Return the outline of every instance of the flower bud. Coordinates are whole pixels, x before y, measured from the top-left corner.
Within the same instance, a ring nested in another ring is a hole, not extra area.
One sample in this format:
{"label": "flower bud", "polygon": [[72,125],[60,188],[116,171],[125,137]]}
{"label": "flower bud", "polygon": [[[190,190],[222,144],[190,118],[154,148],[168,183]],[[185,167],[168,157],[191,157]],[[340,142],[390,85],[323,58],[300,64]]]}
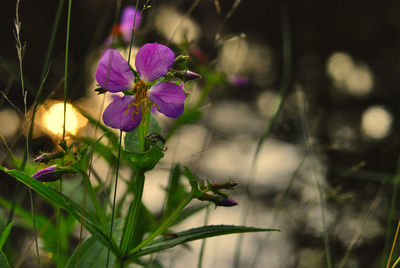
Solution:
{"label": "flower bud", "polygon": [[56,169],[56,165],[53,165],[46,168],[40,170],[34,174],[33,173],[32,177],[41,182],[51,182],[59,179],[60,178],[60,174],[57,174]]}
{"label": "flower bud", "polygon": [[230,207],[238,205],[238,203],[232,199],[219,196],[220,195],[212,195],[207,193],[203,193],[198,199],[202,201],[210,201],[214,203],[216,205],[214,206],[219,206]]}
{"label": "flower bud", "polygon": [[194,72],[188,70],[184,73],[184,77],[186,81],[192,80],[196,79],[201,78],[201,75],[198,74]]}
{"label": "flower bud", "polygon": [[218,201],[220,202],[215,202],[215,205],[218,206],[230,207],[238,205],[238,204],[235,200],[228,198],[223,198]]}
{"label": "flower bud", "polygon": [[198,74],[194,72],[188,70],[184,71],[177,70],[173,70],[168,74],[171,74],[172,77],[175,77],[180,79],[183,81],[187,81],[196,79],[201,78],[201,75]]}

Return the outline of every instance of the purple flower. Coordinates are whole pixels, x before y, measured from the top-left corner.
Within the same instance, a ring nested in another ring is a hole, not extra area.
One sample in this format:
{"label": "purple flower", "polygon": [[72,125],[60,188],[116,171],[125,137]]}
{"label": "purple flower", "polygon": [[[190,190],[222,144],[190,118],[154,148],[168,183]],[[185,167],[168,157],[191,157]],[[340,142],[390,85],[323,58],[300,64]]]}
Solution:
{"label": "purple flower", "polygon": [[39,171],[32,175],[32,177],[41,182],[49,182],[57,180],[60,178],[59,174],[57,174],[56,169],[56,165],[52,165]]}
{"label": "purple flower", "polygon": [[121,18],[120,26],[120,30],[122,35],[123,40],[127,43],[129,43],[131,38],[131,33],[134,26],[134,28],[135,32],[140,25],[142,20],[142,17],[139,11],[137,10],[132,6],[127,6],[123,11]]}
{"label": "purple flower", "polygon": [[110,92],[121,92],[127,90],[133,90],[134,95],[128,95],[117,98],[108,106],[103,114],[103,120],[106,125],[128,132],[136,128],[141,121],[142,115],[145,110],[155,107],[156,110],[171,118],[178,118],[183,112],[184,108],[185,94],[182,87],[172,82],[155,82],[165,75],[174,62],[175,56],[171,49],[163,45],[155,43],[147,43],[140,48],[137,53],[135,63],[139,78],[135,80],[135,76],[129,65],[117,50],[111,49],[107,49],[100,60],[96,73],[96,79],[100,86]]}

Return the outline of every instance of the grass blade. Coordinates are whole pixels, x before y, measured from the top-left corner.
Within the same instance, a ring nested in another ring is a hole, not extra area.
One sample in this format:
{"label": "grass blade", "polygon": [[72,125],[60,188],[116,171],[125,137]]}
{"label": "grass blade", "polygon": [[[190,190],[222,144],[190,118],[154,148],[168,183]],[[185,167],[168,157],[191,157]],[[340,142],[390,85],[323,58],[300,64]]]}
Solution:
{"label": "grass blade", "polygon": [[2,233],[0,237],[0,250],[1,250],[6,240],[7,239],[12,227],[13,223],[12,222],[8,224]]}
{"label": "grass blade", "polygon": [[276,229],[270,229],[250,227],[243,226],[223,225],[211,225],[209,226],[204,226],[177,233],[173,237],[169,238],[160,238],[155,240],[151,242],[140,250],[129,256],[131,260],[139,257],[163,250],[182,244],[192,241],[211,237],[225,235],[230,234],[250,232],[259,232],[280,231]]}
{"label": "grass blade", "polygon": [[2,250],[0,250],[0,267],[5,268],[10,268],[10,265],[9,264],[6,256]]}

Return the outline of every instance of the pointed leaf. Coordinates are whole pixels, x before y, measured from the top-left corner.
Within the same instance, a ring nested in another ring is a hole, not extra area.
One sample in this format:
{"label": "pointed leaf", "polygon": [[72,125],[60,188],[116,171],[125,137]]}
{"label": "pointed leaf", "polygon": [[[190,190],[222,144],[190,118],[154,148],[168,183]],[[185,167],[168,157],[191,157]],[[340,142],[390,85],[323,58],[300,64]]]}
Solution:
{"label": "pointed leaf", "polygon": [[0,250],[1,250],[6,240],[7,239],[10,232],[11,228],[13,224],[13,222],[12,222],[8,224],[2,233],[0,237]]}
{"label": "pointed leaf", "polygon": [[[82,223],[87,230],[95,237],[105,245],[109,247],[108,236],[96,226],[101,226],[101,224],[95,221],[93,216],[86,212],[87,213],[82,214],[82,207],[64,195],[49,187],[45,184],[34,179],[23,172],[16,170],[8,170],[0,166],[0,170],[2,170],[13,177],[26,185],[41,195],[50,202],[55,205],[59,206],[74,216],[78,221],[82,221]],[[117,246],[113,240],[112,243],[111,250],[115,253],[119,254],[119,250]]]}
{"label": "pointed leaf", "polygon": [[202,193],[200,191],[199,189],[198,182],[199,182],[197,178],[193,175],[189,168],[185,166],[184,168],[186,177],[189,181],[191,188],[192,193],[196,196]]}
{"label": "pointed leaf", "polygon": [[133,259],[156,252],[164,250],[185,243],[196,240],[217,236],[229,234],[251,232],[257,232],[280,231],[276,229],[269,229],[250,227],[243,226],[223,225],[209,225],[211,226],[206,226],[195,228],[175,234],[173,237],[167,238],[160,238],[153,241],[146,246],[139,250],[129,255],[129,259]]}
{"label": "pointed leaf", "polygon": [[179,164],[176,164],[171,170],[170,172],[168,189],[167,190],[166,214],[167,215],[168,215],[174,211],[175,209],[179,204],[187,195],[187,193],[185,187],[181,182],[181,168]]}

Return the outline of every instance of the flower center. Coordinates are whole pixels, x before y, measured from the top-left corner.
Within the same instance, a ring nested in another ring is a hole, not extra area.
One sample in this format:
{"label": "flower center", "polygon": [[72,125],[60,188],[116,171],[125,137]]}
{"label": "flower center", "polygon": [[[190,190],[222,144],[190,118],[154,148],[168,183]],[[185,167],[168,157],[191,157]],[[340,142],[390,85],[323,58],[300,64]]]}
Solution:
{"label": "flower center", "polygon": [[126,114],[131,106],[135,106],[135,109],[133,113],[132,112],[131,121],[135,115],[139,114],[139,110],[140,108],[143,115],[149,107],[156,104],[153,104],[150,100],[147,95],[147,87],[146,83],[142,80],[140,80],[135,86],[134,88],[136,93],[135,96],[136,97],[134,102],[130,103],[127,107],[125,111]]}

